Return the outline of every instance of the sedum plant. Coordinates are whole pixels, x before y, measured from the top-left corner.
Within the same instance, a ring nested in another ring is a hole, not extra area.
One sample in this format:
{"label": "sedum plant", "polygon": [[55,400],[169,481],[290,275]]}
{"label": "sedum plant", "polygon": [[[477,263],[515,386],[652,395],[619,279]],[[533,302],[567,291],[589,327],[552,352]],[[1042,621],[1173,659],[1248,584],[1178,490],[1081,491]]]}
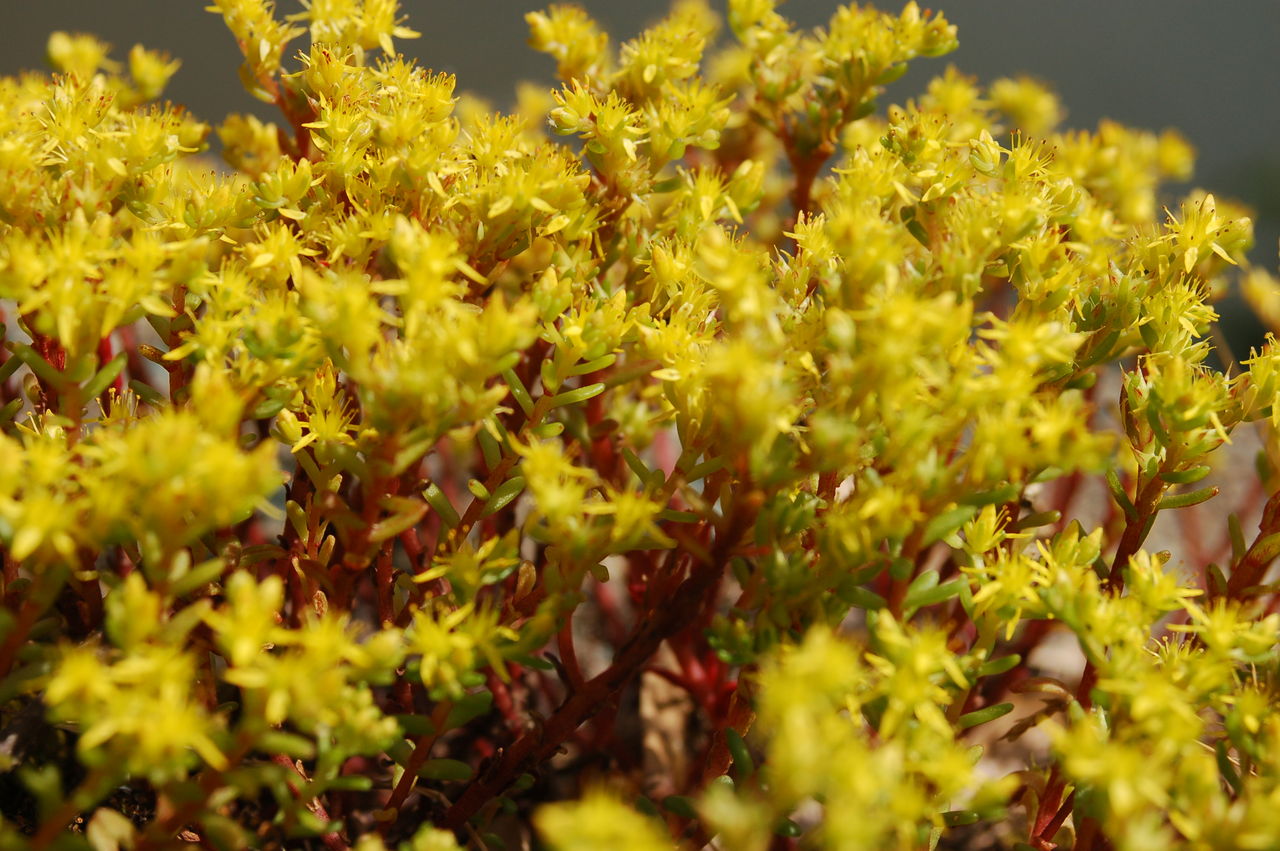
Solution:
{"label": "sedum plant", "polygon": [[312,0],[286,11],[267,0],[213,0],[242,53],[245,89],[279,109],[277,123],[234,114],[215,127],[158,98],[179,63],[136,46],[120,63],[93,37],[55,33],[48,45],[54,72],[0,80],[0,547],[0,849],[476,848],[1259,849],[1280,835],[1279,613],[1271,564],[1280,551],[1280,351],[1272,339],[1238,363],[1215,337],[1216,302],[1237,278],[1264,321],[1280,328],[1280,288],[1265,271],[1241,268],[1252,230],[1245,212],[1204,192],[1168,200],[1160,184],[1190,175],[1188,143],[1111,124],[1064,133],[1055,96],[1031,79],[1002,79],[985,88],[949,69],[903,105],[884,106],[883,92],[914,60],[954,49],[955,27],[909,3],[898,15],[844,5],[822,30],[800,31],[765,0],[730,0],[724,19],[694,0],[618,48],[580,8],[559,5],[528,15],[531,45],[554,59],[561,82],[552,92],[524,88],[512,113],[496,112],[395,51],[412,35],[394,0]]}

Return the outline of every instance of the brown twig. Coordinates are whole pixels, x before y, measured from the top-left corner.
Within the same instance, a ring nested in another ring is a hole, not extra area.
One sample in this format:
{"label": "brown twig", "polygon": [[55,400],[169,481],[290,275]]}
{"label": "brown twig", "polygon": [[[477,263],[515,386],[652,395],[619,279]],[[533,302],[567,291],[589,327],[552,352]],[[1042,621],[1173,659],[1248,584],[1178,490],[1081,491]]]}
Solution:
{"label": "brown twig", "polygon": [[500,794],[533,763],[548,760],[570,738],[580,725],[597,713],[619,691],[636,677],[664,641],[685,627],[698,613],[706,601],[706,594],[722,573],[734,546],[754,521],[765,496],[760,491],[752,490],[743,498],[717,538],[709,560],[697,559],[698,565],[681,584],[666,607],[657,609],[651,619],[641,623],[628,642],[621,648],[610,667],[570,695],[545,723],[527,732],[515,741],[484,776],[471,783],[438,823],[446,829],[458,830],[489,801]]}

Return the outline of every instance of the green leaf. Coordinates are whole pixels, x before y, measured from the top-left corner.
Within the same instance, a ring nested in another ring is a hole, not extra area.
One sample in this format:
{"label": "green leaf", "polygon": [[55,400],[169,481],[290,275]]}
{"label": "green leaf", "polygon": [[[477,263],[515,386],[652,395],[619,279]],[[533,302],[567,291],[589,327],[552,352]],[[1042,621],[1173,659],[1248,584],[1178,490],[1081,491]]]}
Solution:
{"label": "green leaf", "polygon": [[90,399],[95,398],[104,392],[121,373],[127,361],[127,353],[123,351],[115,356],[97,372],[91,381],[82,388],[83,395]]}
{"label": "green leaf", "polygon": [[727,462],[724,456],[719,456],[697,464],[686,473],[685,480],[690,483],[695,482],[724,468]]}
{"label": "green leaf", "polygon": [[683,818],[693,820],[697,819],[697,813],[692,799],[684,796],[676,795],[669,795],[663,799],[662,804],[663,808],[676,815]]}
{"label": "green leaf", "polygon": [[1077,362],[1077,367],[1083,369],[1093,366],[1110,357],[1113,349],[1121,337],[1121,328],[1114,328],[1110,329],[1099,329],[1092,339],[1099,341],[1087,347],[1088,354]]}
{"label": "green leaf", "polygon": [[286,517],[299,539],[303,540],[307,540],[309,533],[308,525],[309,519],[306,510],[294,500],[286,500],[285,506],[286,512]]}
{"label": "green leaf", "polygon": [[650,816],[659,816],[660,812],[659,808],[652,800],[645,796],[641,795],[635,799],[634,804],[636,810],[645,815]]}
{"label": "green leaf", "polygon": [[964,504],[947,510],[936,516],[926,525],[922,542],[923,546],[929,546],[947,537],[957,531],[977,513],[977,504]]}
{"label": "green leaf", "polygon": [[465,695],[454,703],[446,718],[445,725],[445,730],[451,730],[463,726],[477,717],[490,711],[493,701],[492,692],[482,691]]}
{"label": "green leaf", "polygon": [[412,464],[420,459],[431,447],[435,443],[437,436],[430,428],[420,427],[410,431],[402,437],[392,462],[391,474],[397,476],[404,472]]}
{"label": "green leaf", "polygon": [[315,781],[313,785],[317,794],[330,790],[362,792],[373,788],[373,778],[366,775],[352,774],[332,778],[324,781]]}
{"label": "green leaf", "polygon": [[1173,471],[1162,471],[1158,476],[1163,480],[1172,484],[1191,484],[1199,481],[1206,477],[1211,471],[1211,467],[1207,465],[1199,465],[1185,470]]}
{"label": "green leaf", "polygon": [[17,370],[23,364],[20,358],[10,356],[6,359],[3,364],[0,364],[0,382],[7,381]]}
{"label": "green leaf", "polygon": [[1160,413],[1155,404],[1151,404],[1146,409],[1146,419],[1159,445],[1164,446],[1169,446],[1171,442],[1171,438],[1160,417]]}
{"label": "green leaf", "polygon": [[977,673],[977,677],[992,676],[1002,674],[1014,668],[1021,663],[1022,659],[1021,654],[1013,654],[989,660],[980,667]]}
{"label": "green leaf", "polygon": [[882,597],[874,592],[860,585],[855,585],[841,591],[841,599],[854,607],[870,611],[882,609],[887,605],[887,601]]}
{"label": "green leaf", "polygon": [[547,439],[558,436],[564,431],[564,423],[560,422],[548,422],[531,429],[532,433],[536,436],[543,439]]}
{"label": "green leaf", "polygon": [[180,597],[199,589],[219,579],[226,569],[226,564],[220,559],[212,559],[194,567],[171,583],[169,590],[173,597]]}
{"label": "green leaf", "polygon": [[[1097,373],[1089,370],[1088,372],[1078,373],[1068,380],[1064,386],[1067,389],[1080,390],[1086,390],[1094,386],[1097,381]],[[1067,292],[1065,287],[1063,293]]]}
{"label": "green leaf", "polygon": [[650,374],[660,366],[656,361],[648,360],[643,360],[635,363],[625,364],[614,370],[606,377],[603,383],[608,387],[612,387],[620,385]]}
{"label": "green leaf", "polygon": [[1150,351],[1156,351],[1159,347],[1159,339],[1149,317],[1145,317],[1138,325],[1139,334],[1143,342]]}
{"label": "green leaf", "polygon": [[531,655],[523,655],[517,654],[509,657],[509,660],[514,663],[537,670],[548,671],[556,670],[554,664],[544,658]]}
{"label": "green leaf", "polygon": [[257,740],[258,747],[262,750],[301,759],[311,759],[315,754],[315,746],[312,740],[300,735],[281,730],[267,730],[260,734]]}
{"label": "green leaf", "polygon": [[962,505],[981,507],[985,506],[1010,502],[1016,500],[1021,492],[1021,485],[1014,483],[1009,483],[991,490],[965,495],[957,501]]}
{"label": "green leaf", "polygon": [[482,427],[477,433],[476,437],[482,453],[486,466],[491,470],[495,469],[501,461],[502,455],[501,448],[497,441],[487,428]]}
{"label": "green leaf", "polygon": [[483,510],[482,516],[487,517],[500,511],[517,498],[523,491],[526,485],[525,479],[520,476],[515,476],[502,484],[493,491],[490,499]]}
{"label": "green leaf", "polygon": [[465,781],[470,779],[472,775],[471,766],[464,762],[457,760],[444,758],[428,759],[418,771],[418,776],[423,779],[445,781]]}
{"label": "green leaf", "polygon": [[1038,512],[1021,518],[1010,526],[1010,531],[1017,532],[1047,526],[1057,523],[1061,518],[1061,513],[1055,509],[1050,511]]}
{"label": "green leaf", "polygon": [[519,377],[511,370],[507,370],[502,373],[503,378],[507,383],[511,393],[526,417],[531,416],[534,406],[533,400]]}
{"label": "green leaf", "polygon": [[1211,596],[1221,596],[1227,593],[1228,583],[1220,566],[1215,563],[1209,563],[1206,568],[1207,589]]}
{"label": "green leaf", "polygon": [[539,373],[542,380],[543,386],[545,392],[554,393],[556,389],[560,386],[562,379],[557,373],[553,359],[545,358],[539,365]]}
{"label": "green leaf", "polygon": [[664,509],[657,514],[659,519],[681,523],[689,523],[698,521],[701,517],[693,512],[681,511],[674,509]]}
{"label": "green leaf", "polygon": [[1280,555],[1280,531],[1266,536],[1255,542],[1249,551],[1250,557],[1259,562],[1269,562]]}
{"label": "green leaf", "polygon": [[605,389],[605,383],[595,383],[563,392],[551,397],[549,404],[551,409],[581,403],[601,394]]}
{"label": "green leaf", "polygon": [[415,714],[396,714],[395,719],[406,736],[429,736],[436,732],[434,725],[428,716]]}
{"label": "green leaf", "polygon": [[1164,497],[1157,505],[1158,510],[1183,508],[1193,506],[1207,501],[1219,493],[1219,487],[1211,486],[1187,493],[1168,496]]}
{"label": "green leaf", "polygon": [[1106,474],[1106,481],[1116,502],[1130,521],[1136,521],[1138,516],[1137,510],[1127,494],[1114,469],[1109,469]]}
{"label": "green leaf", "polygon": [[429,483],[422,493],[425,500],[437,514],[446,527],[450,529],[457,527],[460,522],[460,517],[439,486],[434,483]]}
{"label": "green leaf", "polygon": [[1221,739],[1215,746],[1215,753],[1219,769],[1223,778],[1231,788],[1234,794],[1239,795],[1242,787],[1240,775],[1227,750],[1227,743]]}
{"label": "green leaf", "polygon": [[1244,556],[1247,547],[1238,514],[1233,512],[1228,515],[1228,527],[1232,550],[1232,558],[1233,562],[1237,562]]}
{"label": "green leaf", "polygon": [[418,524],[427,511],[428,505],[409,498],[397,498],[395,503],[398,513],[373,524],[370,528],[368,537],[371,543],[380,543],[397,536]]}
{"label": "green leaf", "polygon": [[30,368],[35,375],[53,387],[60,387],[64,382],[64,376],[43,358],[31,345],[15,342],[10,342],[6,344],[18,359]]}
{"label": "green leaf", "polygon": [[733,762],[734,772],[739,781],[743,781],[754,775],[755,771],[754,763],[747,746],[741,735],[731,727],[726,727],[725,732],[727,746]]}
{"label": "green leaf", "polygon": [[986,707],[960,716],[956,723],[956,729],[961,730],[968,729],[997,719],[1013,711],[1015,705],[1006,702]]}
{"label": "green leaf", "polygon": [[959,597],[960,603],[963,611],[970,620],[974,619],[975,606],[971,587],[968,583],[964,583],[961,587]]}
{"label": "green leaf", "polygon": [[637,477],[642,483],[647,482],[650,474],[650,470],[629,447],[623,447],[621,451],[622,457],[629,468]]}
{"label": "green leaf", "polygon": [[154,408],[161,408],[167,406],[168,402],[167,398],[158,391],[147,384],[137,379],[131,379],[128,385],[131,390],[144,402]]}
{"label": "green leaf", "polygon": [[917,219],[912,219],[906,223],[906,227],[911,236],[915,238],[921,245],[927,248],[931,246],[928,234],[923,225]]}
{"label": "green leaf", "polygon": [[882,71],[875,81],[877,85],[887,85],[897,80],[903,76],[908,69],[909,65],[906,61],[900,61],[890,65]]}
{"label": "green leaf", "polygon": [[257,404],[250,412],[250,419],[265,419],[273,417],[283,410],[287,403],[287,398],[283,397],[274,398],[268,397]]}
{"label": "green leaf", "polygon": [[942,813],[944,824],[948,827],[954,827],[970,825],[976,823],[980,818],[980,814],[972,810],[953,810]]}
{"label": "green leaf", "polygon": [[958,578],[939,585],[922,589],[915,593],[908,593],[903,604],[905,610],[910,611],[944,602],[958,596],[961,592],[961,588],[967,584],[967,579]]}
{"label": "green leaf", "polygon": [[938,584],[939,578],[939,574],[934,570],[926,570],[915,577],[906,590],[905,596],[910,597],[911,595],[921,593],[934,587]]}
{"label": "green leaf", "polygon": [[406,767],[413,754],[413,746],[408,740],[398,740],[386,750],[386,754],[397,766]]}
{"label": "green leaf", "polygon": [[611,353],[576,365],[569,370],[569,376],[576,376],[588,374],[611,366],[616,360],[617,356]]}

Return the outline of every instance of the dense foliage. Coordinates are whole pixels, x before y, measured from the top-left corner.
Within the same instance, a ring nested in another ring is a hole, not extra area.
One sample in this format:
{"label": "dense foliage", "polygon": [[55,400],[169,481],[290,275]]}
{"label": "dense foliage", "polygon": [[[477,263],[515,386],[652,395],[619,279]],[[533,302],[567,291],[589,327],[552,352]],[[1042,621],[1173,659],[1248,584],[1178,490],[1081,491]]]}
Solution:
{"label": "dense foliage", "polygon": [[[286,15],[269,0],[213,0],[244,55],[245,88],[280,109],[280,125],[234,114],[215,128],[158,98],[179,63],[138,47],[120,64],[91,36],[54,34],[48,48],[55,73],[0,80],[0,359],[0,849],[325,847],[637,849],[714,847],[1258,849],[1280,837],[1280,617],[1269,568],[1280,549],[1280,351],[1272,341],[1240,364],[1209,365],[1216,301],[1237,278],[1270,325],[1280,325],[1280,287],[1263,271],[1238,269],[1252,234],[1244,212],[1199,191],[1164,210],[1160,182],[1188,177],[1193,153],[1182,139],[1104,124],[1092,132],[1058,132],[1059,103],[1036,81],[1003,79],[985,88],[949,69],[903,107],[877,102],[911,60],[953,50],[955,28],[909,3],[898,16],[846,5],[820,31],[800,32],[765,0],[729,0],[725,47],[716,13],[694,0],[616,50],[585,12],[567,5],[528,15],[532,46],[554,58],[563,84],[550,93],[524,87],[511,115],[455,94],[455,80],[405,61],[393,40],[412,37],[393,0],[312,0]],[[1226,467],[1231,438],[1258,463]],[[215,133],[230,171],[204,156]]]}

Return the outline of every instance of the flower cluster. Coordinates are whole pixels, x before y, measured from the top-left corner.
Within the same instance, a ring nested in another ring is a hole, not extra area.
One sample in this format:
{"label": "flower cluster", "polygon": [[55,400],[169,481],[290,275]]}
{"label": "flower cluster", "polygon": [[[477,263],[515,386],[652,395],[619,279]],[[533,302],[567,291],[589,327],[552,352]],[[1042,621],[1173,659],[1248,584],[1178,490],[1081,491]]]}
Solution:
{"label": "flower cluster", "polygon": [[[395,40],[415,37],[394,0],[305,0],[289,15],[269,0],[216,0],[212,6],[242,50],[246,91],[279,109],[279,124],[233,114],[214,127],[159,99],[179,62],[136,46],[122,64],[92,36],[53,34],[53,69],[0,82],[0,848],[219,848],[686,848],[1266,848],[1278,833],[1280,653],[1272,563],[1280,553],[1280,347],[1271,339],[1239,364],[1218,346],[1216,303],[1236,279],[1264,322],[1280,333],[1280,283],[1244,260],[1253,235],[1247,212],[1202,190],[1172,200],[1162,183],[1189,177],[1193,152],[1182,138],[1103,123],[1094,131],[1060,131],[1056,96],[1028,78],[979,83],[949,68],[914,97],[881,103],[910,62],[956,48],[955,27],[910,2],[895,16],[850,3],[816,31],[800,30],[768,0],[728,0],[725,21],[702,0],[680,0],[663,20],[618,47],[583,10],[562,4],[527,15],[531,46],[554,59],[561,81],[505,114],[455,94],[456,81],[398,55]],[[1256,472],[1237,470],[1238,451],[1257,450]]]}

